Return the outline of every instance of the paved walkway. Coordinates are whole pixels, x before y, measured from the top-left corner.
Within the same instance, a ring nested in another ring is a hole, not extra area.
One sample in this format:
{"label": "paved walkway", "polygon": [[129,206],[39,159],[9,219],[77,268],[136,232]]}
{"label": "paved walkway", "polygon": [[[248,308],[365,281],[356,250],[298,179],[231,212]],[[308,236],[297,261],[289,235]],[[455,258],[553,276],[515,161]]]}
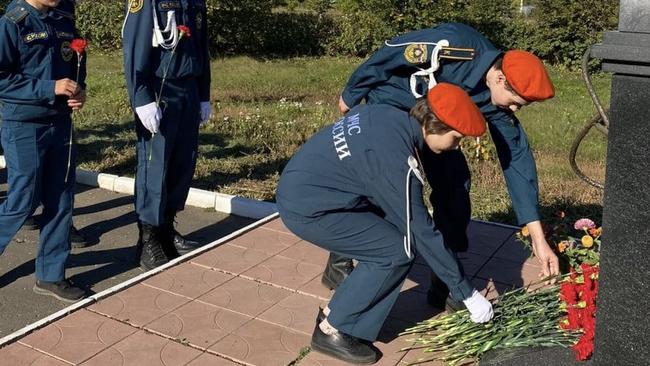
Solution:
{"label": "paved walkway", "polygon": [[[209,250],[70,314],[1,348],[0,357],[7,365],[192,365],[320,365],[335,366],[344,364],[307,349],[318,307],[326,304],[331,294],[319,282],[327,256],[326,252],[291,235],[278,218],[265,223],[263,219],[255,227]],[[513,285],[519,286],[536,278],[540,268],[513,238],[513,230],[490,224],[472,222],[470,229],[470,250],[460,257],[468,274],[478,289],[492,297]],[[376,344],[384,354],[378,365],[402,365],[424,356],[421,351],[398,352],[409,343],[406,337],[399,337],[398,333],[416,322],[436,315],[437,310],[427,305],[425,295],[428,284],[429,268],[418,259]]]}

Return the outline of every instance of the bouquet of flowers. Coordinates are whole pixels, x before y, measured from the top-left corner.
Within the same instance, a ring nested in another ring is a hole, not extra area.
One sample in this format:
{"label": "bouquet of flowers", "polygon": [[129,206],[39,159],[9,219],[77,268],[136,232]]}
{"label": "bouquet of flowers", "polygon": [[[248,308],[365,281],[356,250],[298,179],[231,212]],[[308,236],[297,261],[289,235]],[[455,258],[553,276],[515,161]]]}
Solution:
{"label": "bouquet of flowers", "polygon": [[[491,350],[519,347],[555,346],[572,347],[578,360],[586,360],[592,355],[595,332],[595,319],[598,284],[600,238],[603,230],[591,220],[584,218],[574,222],[572,229],[580,235],[569,235],[562,231],[550,236],[565,271],[557,283],[530,290],[533,285],[503,293],[493,303],[494,317],[489,323],[477,324],[471,321],[467,310],[441,315],[418,324],[402,333],[417,335],[412,346],[403,350],[421,349],[428,355],[410,364],[417,364],[433,361],[442,361],[452,365],[473,359],[478,360],[482,355]],[[525,227],[517,236],[524,245],[530,246],[529,236]],[[556,229],[566,229],[567,225],[559,225]]]}

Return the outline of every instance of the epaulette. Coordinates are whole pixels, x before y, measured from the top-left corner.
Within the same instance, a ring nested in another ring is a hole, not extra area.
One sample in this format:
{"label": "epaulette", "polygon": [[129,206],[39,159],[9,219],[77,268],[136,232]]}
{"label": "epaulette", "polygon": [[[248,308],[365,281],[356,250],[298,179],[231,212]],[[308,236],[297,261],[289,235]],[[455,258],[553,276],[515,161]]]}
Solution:
{"label": "epaulette", "polygon": [[9,20],[14,23],[18,23],[24,19],[29,15],[29,11],[23,6],[17,6],[6,12],[7,13],[3,16],[5,17]]}
{"label": "epaulette", "polygon": [[458,60],[471,60],[475,57],[476,53],[474,49],[470,48],[443,47],[442,47],[439,54],[439,58],[443,59]]}

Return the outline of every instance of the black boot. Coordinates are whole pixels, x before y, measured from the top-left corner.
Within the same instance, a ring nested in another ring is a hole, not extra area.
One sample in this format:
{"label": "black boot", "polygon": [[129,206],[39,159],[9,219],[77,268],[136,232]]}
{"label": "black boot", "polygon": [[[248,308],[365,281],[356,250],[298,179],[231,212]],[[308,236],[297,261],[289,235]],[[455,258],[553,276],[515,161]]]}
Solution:
{"label": "black boot", "polygon": [[466,308],[464,303],[455,300],[449,296],[449,290],[446,284],[441,280],[434,274],[432,272],[431,283],[430,288],[427,293],[427,300],[429,304],[439,309],[444,309],[451,313],[451,312],[455,312]]}
{"label": "black boot", "polygon": [[330,335],[325,334],[320,328],[319,324],[325,317],[320,308],[317,318],[316,325],[312,336],[311,345],[311,349],[343,361],[356,364],[373,364],[377,362],[381,356],[380,352],[376,348],[364,341],[357,338],[338,331]]}
{"label": "black boot", "polygon": [[322,284],[330,290],[336,289],[352,271],[354,267],[352,259],[344,257],[335,253],[331,252],[325,269],[321,279]]}
{"label": "black boot", "polygon": [[181,256],[194,250],[202,246],[201,244],[195,241],[185,239],[174,227],[175,219],[175,215],[171,214],[165,215],[165,223],[161,226],[165,253],[171,258]]}
{"label": "black boot", "polygon": [[38,222],[36,218],[37,217],[33,215],[29,217],[28,217],[23,224],[22,228],[26,229],[27,230],[38,230],[40,227]]}
{"label": "black boot", "polygon": [[78,229],[73,225],[70,229],[70,234],[71,246],[74,248],[84,248],[90,245],[89,241],[80,233]]}
{"label": "black boot", "polygon": [[143,223],[139,225],[140,229],[140,239],[138,243],[140,255],[140,266],[146,270],[150,270],[168,262],[169,260],[163,249],[163,246],[160,240],[159,228]]}

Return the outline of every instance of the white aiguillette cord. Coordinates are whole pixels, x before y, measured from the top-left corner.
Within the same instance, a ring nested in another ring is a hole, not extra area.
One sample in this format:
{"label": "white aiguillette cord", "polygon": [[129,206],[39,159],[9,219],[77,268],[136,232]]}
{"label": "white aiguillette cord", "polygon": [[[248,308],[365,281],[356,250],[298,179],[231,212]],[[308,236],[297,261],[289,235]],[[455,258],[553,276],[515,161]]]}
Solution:
{"label": "white aiguillette cord", "polygon": [[428,76],[428,87],[427,91],[434,87],[437,83],[433,74],[440,68],[439,57],[439,53],[442,48],[449,46],[449,41],[444,39],[437,42],[409,42],[396,44],[392,44],[387,41],[384,43],[389,47],[399,47],[414,44],[421,44],[434,45],[430,58],[431,62],[430,67],[426,69],[419,68],[420,70],[413,73],[410,77],[410,87],[412,93],[416,99],[425,96],[417,92],[417,76]]}
{"label": "white aiguillette cord", "polygon": [[[155,7],[155,1],[151,1],[152,7],[153,28],[152,43],[152,47],[161,47],[168,50],[173,49],[180,40],[175,15],[175,11],[171,10],[167,12],[167,22],[164,30],[160,29]],[[129,7],[128,5],[121,32],[122,38],[124,37],[124,31],[127,20],[130,14]],[[166,39],[162,33],[169,33],[169,35]],[[130,0],[128,4],[130,4]]]}
{"label": "white aiguillette cord", "polygon": [[413,155],[410,155],[407,160],[407,163],[409,167],[406,178],[406,185],[405,189],[406,195],[406,225],[407,227],[406,234],[404,237],[404,249],[406,254],[409,259],[413,258],[411,247],[411,241],[410,218],[410,178],[411,172],[424,186],[424,179],[418,167],[419,156],[416,151],[417,160]]}

